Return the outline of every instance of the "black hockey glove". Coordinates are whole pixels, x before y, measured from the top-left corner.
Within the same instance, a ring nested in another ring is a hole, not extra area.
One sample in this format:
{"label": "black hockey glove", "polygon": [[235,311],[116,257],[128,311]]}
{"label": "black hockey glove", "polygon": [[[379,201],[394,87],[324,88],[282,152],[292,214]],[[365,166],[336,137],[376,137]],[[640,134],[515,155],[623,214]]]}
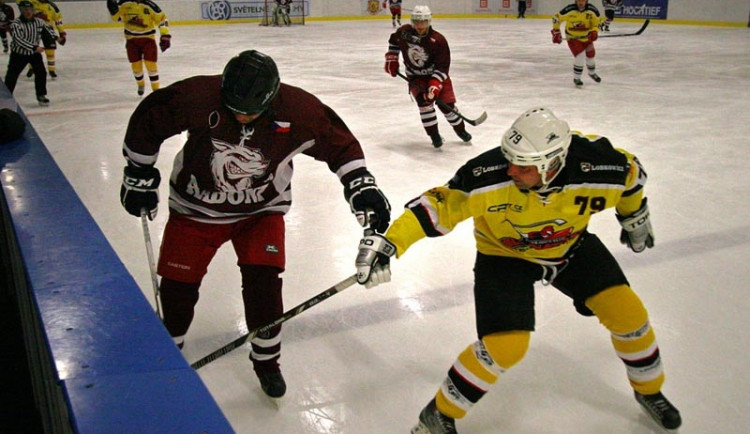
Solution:
{"label": "black hockey glove", "polygon": [[138,217],[141,215],[141,209],[146,209],[149,219],[152,220],[157,216],[159,198],[158,197],[158,189],[160,182],[160,174],[157,168],[151,167],[137,167],[128,165],[124,168],[124,172],[120,195],[120,199],[123,206],[129,214]]}
{"label": "black hockey glove", "polygon": [[654,245],[654,236],[650,220],[650,215],[646,198],[644,198],[639,209],[629,216],[625,217],[617,215],[618,220],[623,228],[621,232],[620,241],[637,253],[644,251],[647,248],[652,248]]}
{"label": "black hockey glove", "polygon": [[390,214],[391,208],[387,199],[381,190],[377,186],[374,178],[368,171],[363,169],[348,179],[344,179],[344,193],[352,211],[355,215],[360,225],[364,227],[368,226],[379,233],[384,233],[388,227],[390,220]]}
{"label": "black hockey glove", "polygon": [[357,277],[358,283],[365,285],[366,289],[376,286],[381,283],[385,283],[391,281],[391,274],[389,264],[390,257],[396,253],[396,247],[386,238],[376,233],[371,229],[366,229],[364,237],[360,240],[358,253],[355,263],[357,270]]}

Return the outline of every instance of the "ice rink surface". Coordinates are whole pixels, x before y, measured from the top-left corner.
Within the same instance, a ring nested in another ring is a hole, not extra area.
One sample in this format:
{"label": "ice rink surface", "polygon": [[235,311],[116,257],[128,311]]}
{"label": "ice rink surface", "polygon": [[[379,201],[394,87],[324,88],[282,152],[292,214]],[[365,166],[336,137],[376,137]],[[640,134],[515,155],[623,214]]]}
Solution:
{"label": "ice rink surface", "polygon": [[[619,226],[611,210],[593,218],[590,228],[610,247],[651,314],[668,378],[663,391],[681,411],[684,423],[680,433],[750,433],[749,311],[750,208],[749,201],[750,40],[747,29],[652,24],[641,36],[600,39],[596,44],[599,85],[585,76],[582,90],[572,86],[572,57],[566,46],[551,44],[549,20],[437,19],[432,26],[447,37],[453,54],[451,72],[461,111],[472,118],[487,110],[488,122],[470,129],[473,145],[463,145],[440,116],[440,128],[447,141],[440,153],[432,149],[403,81],[383,73],[383,57],[392,28],[389,21],[308,22],[304,27],[268,28],[253,24],[172,26],[172,47],[158,62],[163,86],[195,74],[219,74],[229,58],[246,49],[257,49],[275,58],[283,81],[307,89],[336,110],[362,142],[370,168],[399,216],[404,203],[428,188],[445,183],[466,160],[494,146],[519,113],[535,105],[546,105],[581,132],[601,135],[639,156],[650,176],[646,187],[656,239],[655,248],[637,255],[619,244]],[[392,264],[393,282],[370,290],[354,286],[284,324],[281,367],[290,387],[280,410],[265,400],[247,359],[249,348],[243,347],[202,368],[198,372],[238,433],[407,433],[461,351],[475,340],[471,269],[475,253],[471,222],[465,222],[446,238],[423,240]],[[14,94],[43,140],[149,300],[154,300],[139,219],[126,214],[118,202],[123,163],[121,144],[130,114],[140,101],[126,58],[121,28],[68,30],[68,43],[57,52],[58,80],[48,82],[50,107],[37,107],[32,82],[22,76]],[[525,359],[507,373],[457,426],[461,433],[650,433],[658,431],[635,403],[622,366],[610,344],[608,332],[593,318],[578,316],[568,298],[553,289],[537,286],[537,326]],[[344,202],[341,185],[325,165],[302,155],[295,159],[294,204],[287,218],[287,270],[284,274],[286,308],[290,308],[351,275],[361,230]],[[204,281],[194,323],[188,333],[184,355],[191,363],[245,333],[238,270],[229,244],[218,253]],[[175,137],[164,143],[157,166],[165,179],[184,137]],[[159,215],[150,227],[157,246],[167,217],[165,181]],[[614,21],[612,32],[634,32],[640,24]],[[0,70],[4,76],[8,55],[0,55]]]}

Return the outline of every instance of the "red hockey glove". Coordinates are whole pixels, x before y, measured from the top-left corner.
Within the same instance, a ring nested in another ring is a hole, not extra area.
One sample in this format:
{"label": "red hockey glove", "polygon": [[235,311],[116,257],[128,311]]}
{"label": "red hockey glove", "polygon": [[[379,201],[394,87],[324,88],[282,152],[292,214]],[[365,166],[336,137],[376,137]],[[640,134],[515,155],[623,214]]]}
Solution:
{"label": "red hockey glove", "polygon": [[434,101],[439,95],[443,87],[441,82],[434,78],[430,78],[428,88],[424,96],[427,101]]}
{"label": "red hockey glove", "polygon": [[553,29],[551,30],[552,38],[552,42],[556,44],[560,44],[562,41],[562,37],[561,33],[559,29]]}
{"label": "red hockey glove", "polygon": [[397,53],[387,52],[385,55],[385,65],[384,69],[386,73],[390,74],[392,77],[396,77],[398,73],[399,69],[399,62]]}
{"label": "red hockey glove", "polygon": [[57,42],[61,45],[65,45],[67,39],[66,38],[66,32],[61,32],[57,40]]}
{"label": "red hockey glove", "polygon": [[162,52],[166,51],[171,45],[171,36],[169,35],[163,35],[160,37],[160,41],[159,46]]}
{"label": "red hockey glove", "polygon": [[589,42],[593,42],[597,40],[598,38],[598,32],[594,30],[595,31],[590,31],[587,36]]}

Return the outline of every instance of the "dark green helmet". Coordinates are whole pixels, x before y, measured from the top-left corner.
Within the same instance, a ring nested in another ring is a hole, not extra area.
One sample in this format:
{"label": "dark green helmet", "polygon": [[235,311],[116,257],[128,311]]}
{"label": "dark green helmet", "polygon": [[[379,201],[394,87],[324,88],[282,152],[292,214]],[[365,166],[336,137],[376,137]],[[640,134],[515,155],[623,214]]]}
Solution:
{"label": "dark green helmet", "polygon": [[227,64],[222,75],[221,94],[223,103],[234,112],[247,115],[259,113],[266,110],[277,94],[280,86],[280,79],[276,64],[270,57],[255,50],[248,50],[231,59]]}

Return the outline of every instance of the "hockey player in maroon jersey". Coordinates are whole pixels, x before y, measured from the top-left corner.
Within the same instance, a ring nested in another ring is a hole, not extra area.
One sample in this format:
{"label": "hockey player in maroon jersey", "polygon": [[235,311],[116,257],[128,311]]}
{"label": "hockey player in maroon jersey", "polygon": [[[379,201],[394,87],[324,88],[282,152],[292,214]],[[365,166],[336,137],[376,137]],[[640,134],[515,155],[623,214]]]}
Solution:
{"label": "hockey player in maroon jersey", "polygon": [[574,85],[579,88],[583,86],[582,76],[584,64],[591,79],[598,83],[602,80],[596,72],[594,41],[598,40],[598,28],[603,21],[596,7],[588,3],[588,0],[575,0],[575,2],[566,6],[553,16],[553,27],[551,31],[553,43],[560,44],[563,40],[560,28],[562,23],[566,22],[565,31],[568,46],[574,57],[573,71],[574,75]]}
{"label": "hockey player in maroon jersey", "polygon": [[438,106],[458,136],[466,143],[473,138],[466,130],[464,121],[450,109],[455,109],[456,100],[449,72],[451,61],[450,47],[444,36],[431,27],[431,12],[428,6],[415,6],[411,15],[411,24],[405,24],[390,35],[388,51],[385,55],[385,72],[396,78],[399,72],[399,52],[402,55],[410,90],[419,108],[422,124],[426,132],[430,137],[435,148],[440,148],[444,141],[439,132],[434,100],[439,99],[447,105],[443,107]]}
{"label": "hockey player in maroon jersey", "polygon": [[401,25],[402,4],[402,0],[388,0],[383,2],[383,8],[389,7],[389,10],[392,16],[392,25],[394,28]]}
{"label": "hockey player in maroon jersey", "polygon": [[[152,220],[158,212],[160,173],[155,166],[161,145],[167,138],[188,131],[187,141],[176,157],[170,179],[169,216],[164,232],[157,271],[161,278],[160,289],[165,325],[178,346],[182,346],[198,300],[201,281],[217,249],[230,240],[238,257],[247,328],[251,330],[272,322],[283,314],[281,273],[285,270],[284,217],[291,205],[292,158],[302,153],[325,163],[344,185],[344,195],[360,223],[382,233],[387,228],[390,218],[390,205],[367,168],[361,145],[337,114],[313,95],[299,88],[281,83],[275,61],[263,54],[250,49],[231,59],[221,75],[191,77],[154,92],[142,101],[131,116],[124,141],[123,152],[127,162],[120,194],[122,204],[130,215],[140,216],[144,209]],[[279,365],[281,345],[280,326],[251,340],[251,360],[264,392],[271,398],[281,398],[287,389]]]}
{"label": "hockey player in maroon jersey", "polygon": [[8,53],[9,49],[8,37],[7,36],[9,33],[10,24],[15,18],[15,14],[14,10],[10,6],[5,3],[5,0],[0,0],[0,39],[2,42],[3,49],[3,53]]}

